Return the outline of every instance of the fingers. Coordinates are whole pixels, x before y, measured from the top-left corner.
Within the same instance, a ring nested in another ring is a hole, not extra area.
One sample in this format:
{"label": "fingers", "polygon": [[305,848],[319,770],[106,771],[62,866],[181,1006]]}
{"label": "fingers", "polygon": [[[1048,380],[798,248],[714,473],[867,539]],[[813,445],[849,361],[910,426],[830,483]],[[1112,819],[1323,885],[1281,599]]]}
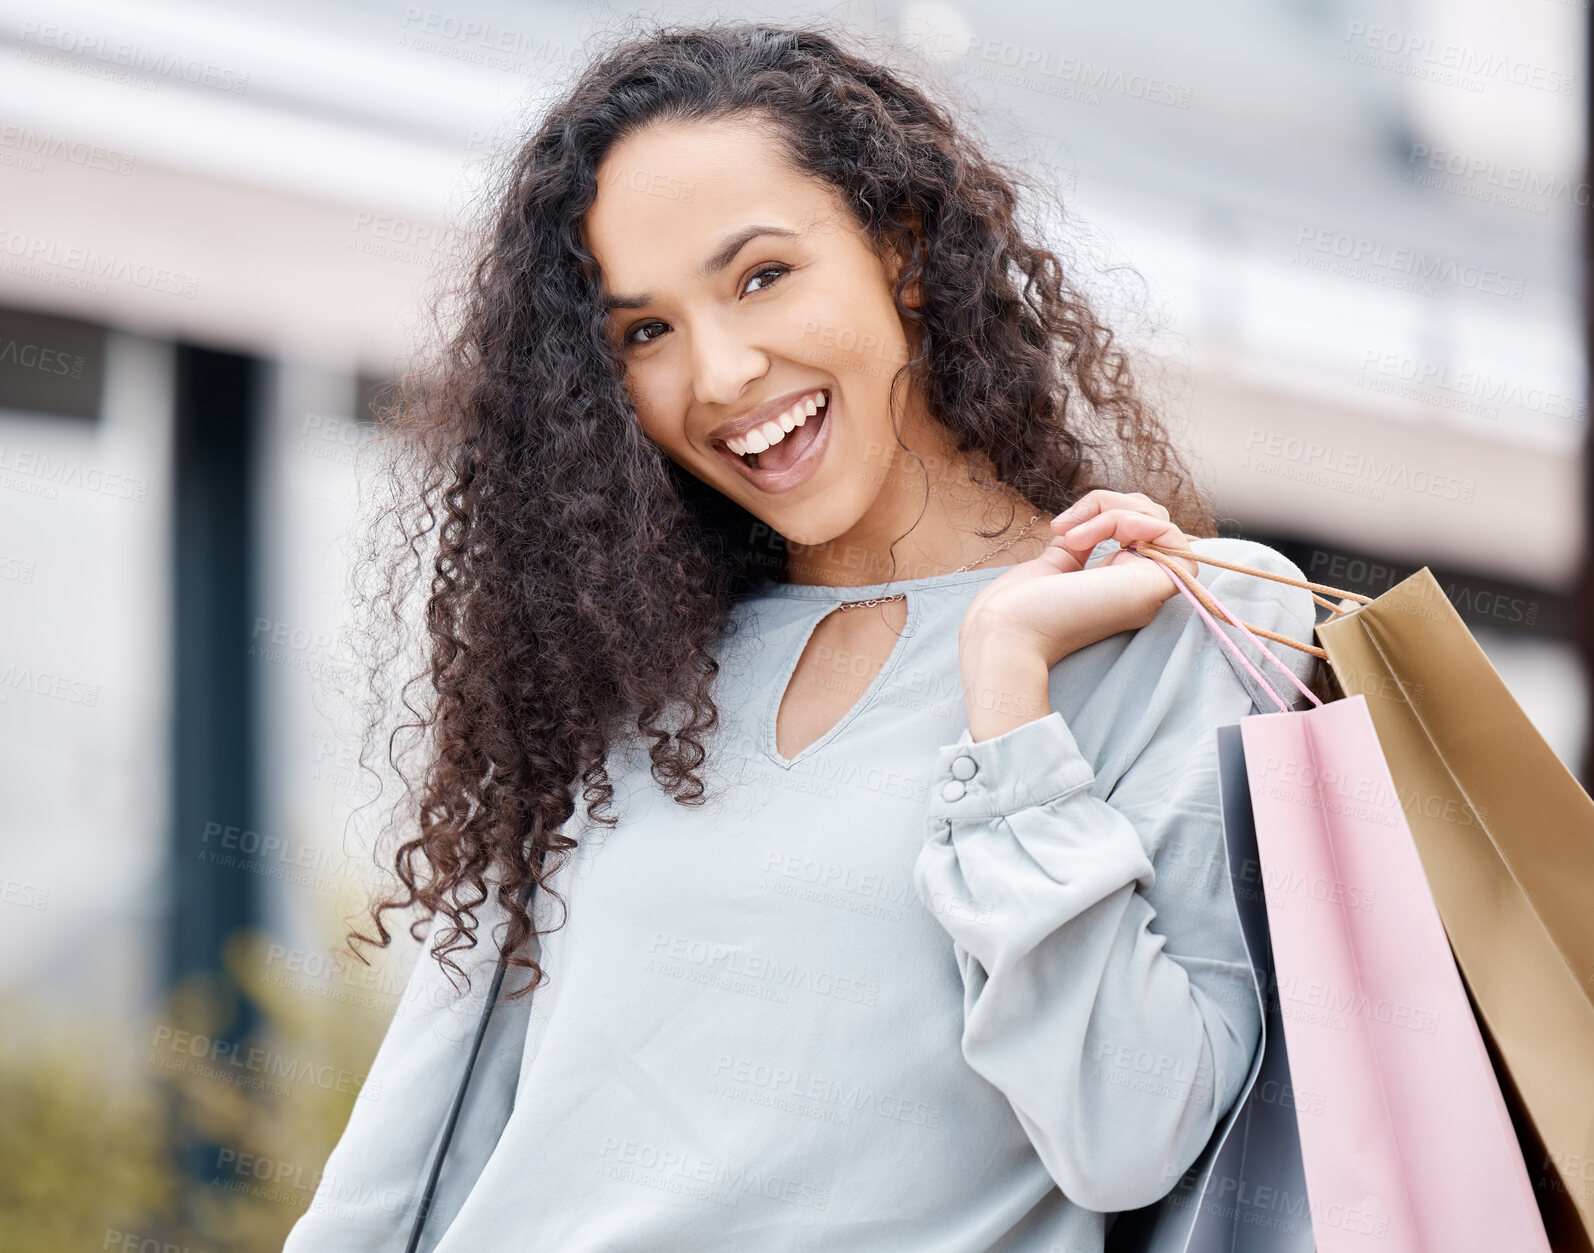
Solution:
{"label": "fingers", "polygon": [[1123,493],[1106,489],[1093,489],[1051,520],[1052,529],[1060,535],[1072,527],[1097,516],[1105,510],[1114,508],[1127,509],[1160,518],[1165,522],[1170,520],[1169,510],[1142,493]]}
{"label": "fingers", "polygon": [[1184,546],[1183,533],[1164,517],[1129,508],[1110,508],[1068,527],[1061,537],[1061,542],[1066,549],[1077,554],[1086,554],[1104,540],[1115,539],[1121,542],[1141,540],[1173,546]]}
{"label": "fingers", "polygon": [[[1072,526],[1054,542],[1059,544],[1083,566],[1093,548],[1105,540],[1114,540],[1120,545],[1142,540],[1168,548],[1186,549],[1191,542],[1178,527],[1160,517],[1131,509],[1106,509],[1083,523]],[[1139,553],[1115,553],[1106,564],[1121,564],[1132,561],[1149,561],[1154,559]],[[1188,558],[1167,557],[1192,574],[1198,574],[1198,564]]]}
{"label": "fingers", "polygon": [[[1173,522],[1168,509],[1140,492],[1125,493],[1104,489],[1094,489],[1052,519],[1053,545],[1059,546],[1082,567],[1093,548],[1105,540],[1112,539],[1121,544],[1144,541],[1171,548],[1188,548],[1191,542]],[[1152,561],[1140,553],[1113,554],[1107,564],[1117,564],[1121,561]],[[1170,558],[1195,576],[1199,573],[1198,563],[1186,558]]]}

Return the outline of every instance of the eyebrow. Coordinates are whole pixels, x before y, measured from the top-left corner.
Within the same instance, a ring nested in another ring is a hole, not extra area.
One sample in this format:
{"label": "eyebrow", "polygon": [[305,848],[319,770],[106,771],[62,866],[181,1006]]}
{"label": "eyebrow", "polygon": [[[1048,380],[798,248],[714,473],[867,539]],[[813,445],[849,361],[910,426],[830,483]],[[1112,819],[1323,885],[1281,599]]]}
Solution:
{"label": "eyebrow", "polygon": [[[727,267],[746,244],[761,236],[797,237],[799,232],[785,227],[755,224],[743,228],[727,238],[719,249],[695,268],[699,278],[707,279]],[[605,313],[626,309],[640,308],[652,302],[652,292],[639,295],[611,295],[603,297],[602,304]]]}

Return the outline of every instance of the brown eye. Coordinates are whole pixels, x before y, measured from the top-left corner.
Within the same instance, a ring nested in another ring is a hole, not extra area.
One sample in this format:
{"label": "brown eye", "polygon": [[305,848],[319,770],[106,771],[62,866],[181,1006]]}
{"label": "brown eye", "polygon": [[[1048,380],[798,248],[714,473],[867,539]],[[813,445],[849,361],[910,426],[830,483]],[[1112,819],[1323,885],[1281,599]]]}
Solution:
{"label": "brown eye", "polygon": [[625,346],[636,345],[640,346],[655,341],[651,338],[639,341],[633,338],[637,331],[649,326],[663,326],[664,324],[656,320],[651,320],[639,324],[628,331],[622,342]]}
{"label": "brown eye", "polygon": [[[777,264],[762,267],[749,276],[749,281],[773,273],[777,278],[789,271],[790,267]],[[766,290],[769,284],[762,286],[757,290]]]}

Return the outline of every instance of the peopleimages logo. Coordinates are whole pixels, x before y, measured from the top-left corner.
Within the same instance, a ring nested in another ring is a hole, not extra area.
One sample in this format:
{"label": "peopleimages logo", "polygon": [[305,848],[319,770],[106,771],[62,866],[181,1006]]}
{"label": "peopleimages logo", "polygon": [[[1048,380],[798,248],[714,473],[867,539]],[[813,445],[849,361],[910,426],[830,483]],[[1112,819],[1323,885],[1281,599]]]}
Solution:
{"label": "peopleimages logo", "polygon": [[[367,1082],[367,1075],[302,1058],[296,1058],[269,1048],[239,1045],[231,1040],[158,1024],[153,1036],[149,1061],[170,1070],[192,1070],[196,1073],[255,1088],[265,1088],[279,1095],[287,1095],[287,1088],[271,1080],[286,1080],[371,1100],[379,1096],[379,1084]],[[203,1065],[192,1066],[194,1060]]]}
{"label": "peopleimages logo", "polygon": [[1437,472],[1376,454],[1351,451],[1319,440],[1298,438],[1254,428],[1250,430],[1239,468],[1305,481],[1382,500],[1384,488],[1396,488],[1466,504],[1473,500],[1477,482]]}
{"label": "peopleimages logo", "polygon": [[1291,976],[1277,978],[1272,982],[1284,1004],[1324,1010],[1331,1014],[1372,1020],[1429,1035],[1436,1035],[1439,1018],[1437,1011],[1385,998],[1372,999],[1361,989],[1344,989],[1319,981],[1303,980]]}
{"label": "peopleimages logo", "polygon": [[1237,878],[1245,887],[1241,890],[1248,899],[1255,899],[1256,884],[1260,884],[1263,892],[1271,892],[1277,896],[1291,895],[1307,896],[1320,901],[1337,903],[1349,908],[1371,911],[1377,895],[1377,888],[1358,885],[1320,875],[1308,875],[1303,872],[1283,870],[1276,867],[1264,868],[1257,859],[1247,858],[1242,861]]}
{"label": "peopleimages logo", "polygon": [[86,466],[75,458],[56,457],[29,449],[13,447],[0,443],[0,475],[15,475],[19,484],[31,482],[51,499],[58,497],[60,489],[65,488],[142,503],[148,499],[149,485],[147,480],[94,466]]}
{"label": "peopleimages logo", "polygon": [[[1419,294],[1431,294],[1422,286],[1432,283],[1444,283],[1480,293],[1520,299],[1525,292],[1525,279],[1476,265],[1460,263],[1449,257],[1306,223],[1297,232],[1297,258],[1312,268],[1329,268],[1327,259],[1342,263],[1348,276],[1360,277],[1358,267],[1367,267],[1411,280]],[[1307,250],[1325,255],[1320,259],[1301,255]]]}
{"label": "peopleimages logo", "polygon": [[56,53],[86,61],[97,61],[144,76],[207,87],[234,94],[247,92],[249,75],[228,67],[130,41],[110,39],[97,33],[26,21],[21,27],[15,56],[33,61]]}
{"label": "peopleimages logo", "polygon": [[[188,299],[197,298],[197,276],[77,245],[73,245],[0,227],[0,259],[8,272],[31,277],[45,277],[56,272],[64,272],[87,281],[109,280]],[[98,290],[109,290],[102,285]]]}
{"label": "peopleimages logo", "polygon": [[860,978],[798,963],[783,963],[778,956],[753,952],[738,945],[655,932],[647,950],[651,959],[647,968],[674,977],[682,977],[727,988],[784,995],[794,990],[873,1007],[879,1005],[880,984]]}
{"label": "peopleimages logo", "polygon": [[806,1115],[803,1102],[833,1107],[844,1117],[831,1120],[850,1126],[852,1112],[868,1112],[888,1121],[900,1121],[937,1130],[944,1124],[940,1106],[902,1094],[878,1090],[855,1079],[839,1080],[800,1069],[721,1054],[711,1069],[711,1092],[756,1104],[770,1104]]}
{"label": "peopleimages logo", "polygon": [[19,367],[51,375],[66,376],[75,380],[81,378],[86,359],[81,354],[69,354],[35,344],[0,337],[0,366]]}
{"label": "peopleimages logo", "polygon": [[[703,1157],[689,1150],[651,1144],[633,1139],[610,1135],[603,1137],[598,1154],[600,1168],[625,1168],[659,1179],[675,1178],[683,1185],[694,1184],[718,1191],[718,1196],[735,1206],[744,1196],[754,1195],[816,1210],[828,1208],[829,1189],[822,1185],[734,1164],[723,1159]],[[630,1176],[635,1182],[649,1183],[645,1177]],[[614,1177],[629,1177],[622,1173]]]}
{"label": "peopleimages logo", "polygon": [[[1214,1174],[1208,1179],[1204,1195],[1196,1192],[1198,1170],[1192,1167],[1183,1172],[1168,1195],[1169,1202],[1182,1206],[1201,1201],[1201,1211],[1217,1218],[1234,1218],[1247,1225],[1299,1233],[1309,1224],[1315,1229],[1336,1228],[1381,1239],[1388,1236],[1390,1219],[1377,1211],[1351,1208],[1333,1203],[1325,1205],[1311,1201],[1306,1194],[1262,1184],[1241,1176]],[[1163,1180],[1165,1184],[1177,1173],[1173,1167],[1163,1166]]]}
{"label": "peopleimages logo", "polygon": [[1433,399],[1432,392],[1445,392],[1476,400],[1487,407],[1476,410],[1484,417],[1497,417],[1500,408],[1519,410],[1552,418],[1585,422],[1587,417],[1587,403],[1569,394],[1493,376],[1477,369],[1460,369],[1448,364],[1371,349],[1364,353],[1361,369],[1364,381],[1368,375],[1379,375],[1393,384],[1408,384],[1410,390],[1399,393],[1415,399]]}
{"label": "peopleimages logo", "polygon": [[1576,182],[1564,175],[1544,174],[1519,165],[1503,164],[1496,158],[1472,156],[1423,143],[1412,143],[1408,160],[1408,183],[1425,172],[1431,176],[1465,180],[1482,185],[1509,196],[1497,202],[1515,205],[1526,205],[1561,200],[1586,208],[1594,201],[1589,182]]}
{"label": "peopleimages logo", "polygon": [[[1095,104],[1101,99],[1093,93],[1109,93],[1182,109],[1189,108],[1193,92],[1189,86],[1134,70],[1126,71],[1118,66],[1055,54],[1051,51],[973,34],[969,40],[967,56],[1013,71],[1019,75],[1031,75],[1037,83],[1051,82],[1081,90],[1091,97],[1087,102]],[[990,77],[989,73],[981,74],[975,66],[975,77]]]}
{"label": "peopleimages logo", "polygon": [[130,154],[85,141],[71,139],[54,133],[38,131],[21,124],[0,125],[0,146],[18,154],[20,162],[36,172],[43,170],[42,160],[57,159],[91,169],[97,169],[120,175],[132,175],[136,159]]}
{"label": "peopleimages logo", "polygon": [[1352,21],[1347,28],[1346,41],[1349,46],[1341,58],[1474,91],[1482,91],[1491,81],[1571,96],[1579,76],[1515,57],[1494,48],[1480,49],[1384,26]]}

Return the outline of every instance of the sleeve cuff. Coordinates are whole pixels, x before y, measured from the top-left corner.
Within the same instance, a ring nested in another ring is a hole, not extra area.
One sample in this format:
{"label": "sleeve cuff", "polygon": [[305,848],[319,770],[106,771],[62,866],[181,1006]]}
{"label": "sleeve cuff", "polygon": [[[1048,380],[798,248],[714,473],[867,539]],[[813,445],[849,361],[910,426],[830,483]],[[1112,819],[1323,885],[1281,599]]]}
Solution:
{"label": "sleeve cuff", "polygon": [[966,727],[956,742],[940,748],[931,778],[929,815],[933,819],[982,819],[1009,815],[1089,787],[1095,780],[1094,769],[1084,757],[1060,712],[1056,711],[976,744]]}

